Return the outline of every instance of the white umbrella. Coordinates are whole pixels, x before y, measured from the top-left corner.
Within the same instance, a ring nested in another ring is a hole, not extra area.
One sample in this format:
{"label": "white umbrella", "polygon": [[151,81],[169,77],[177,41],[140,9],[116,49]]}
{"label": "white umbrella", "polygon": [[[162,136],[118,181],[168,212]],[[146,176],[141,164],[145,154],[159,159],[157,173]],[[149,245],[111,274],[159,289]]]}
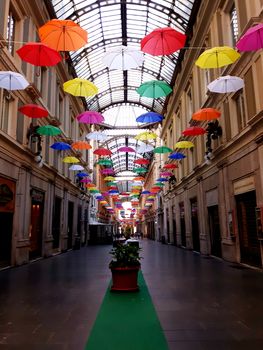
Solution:
{"label": "white umbrella", "polygon": [[107,139],[109,137],[105,134],[100,132],[94,131],[96,132],[92,132],[86,135],[86,138],[90,140],[103,141]]}
{"label": "white umbrella", "polygon": [[24,77],[24,76],[16,72],[8,71],[0,71],[0,88],[3,88],[7,90],[22,90],[26,88],[29,84],[29,83]]}
{"label": "white umbrella", "polygon": [[107,51],[105,55],[103,56],[102,61],[110,70],[118,69],[119,70],[128,70],[130,69],[139,67],[143,63],[144,59],[143,53],[132,47],[122,46],[116,46],[118,47],[114,47]]}
{"label": "white umbrella", "polygon": [[137,149],[137,153],[143,153],[150,152],[155,148],[152,145],[148,144],[141,144]]}
{"label": "white umbrella", "polygon": [[74,164],[75,165],[71,165],[69,168],[69,170],[84,170],[84,167],[83,166]]}
{"label": "white umbrella", "polygon": [[228,93],[237,91],[242,88],[244,87],[244,83],[243,79],[239,78],[239,77],[227,75],[228,76],[223,76],[218,78],[210,83],[207,87],[211,92],[222,93]]}

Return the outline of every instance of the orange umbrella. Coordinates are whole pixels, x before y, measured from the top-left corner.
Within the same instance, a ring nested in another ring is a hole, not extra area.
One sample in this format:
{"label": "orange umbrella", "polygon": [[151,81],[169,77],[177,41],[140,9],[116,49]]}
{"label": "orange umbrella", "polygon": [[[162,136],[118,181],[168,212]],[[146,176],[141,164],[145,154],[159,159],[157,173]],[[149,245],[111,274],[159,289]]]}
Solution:
{"label": "orange umbrella", "polygon": [[213,108],[204,108],[199,110],[192,115],[192,119],[194,120],[203,121],[207,121],[216,119],[220,117],[221,113],[221,112]]}
{"label": "orange umbrella", "polygon": [[84,141],[77,141],[75,142],[70,146],[74,149],[81,150],[87,150],[92,148],[90,144]]}
{"label": "orange umbrella", "polygon": [[132,180],[137,181],[145,181],[145,178],[140,176],[136,177]]}
{"label": "orange umbrella", "polygon": [[87,32],[83,29],[76,23],[70,20],[66,20],[52,19],[39,28],[39,34],[41,42],[58,51],[75,51],[79,49],[84,46],[87,42]]}
{"label": "orange umbrella", "polygon": [[88,183],[86,186],[87,188],[91,188],[96,187],[96,185],[92,183]]}

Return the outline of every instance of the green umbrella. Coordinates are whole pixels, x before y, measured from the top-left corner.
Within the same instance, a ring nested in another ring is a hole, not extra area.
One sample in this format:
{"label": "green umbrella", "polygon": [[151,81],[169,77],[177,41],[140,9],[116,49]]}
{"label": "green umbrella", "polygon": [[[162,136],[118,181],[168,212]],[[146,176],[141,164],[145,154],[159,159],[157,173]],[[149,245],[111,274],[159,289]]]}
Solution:
{"label": "green umbrella", "polygon": [[117,184],[117,182],[111,181],[109,182],[108,183],[107,181],[106,186],[113,186]]}
{"label": "green umbrella", "polygon": [[100,193],[100,191],[96,189],[92,190],[89,190],[91,194],[92,193]]}
{"label": "green umbrella", "polygon": [[136,89],[136,92],[141,96],[147,97],[154,98],[164,97],[168,95],[172,92],[172,89],[166,82],[156,80],[152,81],[146,82],[140,85],[139,88]]}
{"label": "green umbrella", "polygon": [[154,186],[158,186],[162,187],[166,185],[161,182],[158,182],[154,184]]}
{"label": "green umbrella", "polygon": [[97,164],[102,165],[112,165],[113,164],[112,160],[108,159],[100,159],[97,163]]}
{"label": "green umbrella", "polygon": [[137,173],[143,173],[147,172],[147,169],[143,168],[135,168],[133,171]]}
{"label": "green umbrella", "polygon": [[43,135],[52,136],[61,134],[63,132],[60,129],[54,126],[50,125],[44,125],[46,126],[42,126],[37,128],[37,132],[38,134]]}
{"label": "green umbrella", "polygon": [[165,153],[169,153],[173,151],[171,148],[164,146],[160,146],[162,147],[158,147],[153,150],[154,153],[164,154]]}

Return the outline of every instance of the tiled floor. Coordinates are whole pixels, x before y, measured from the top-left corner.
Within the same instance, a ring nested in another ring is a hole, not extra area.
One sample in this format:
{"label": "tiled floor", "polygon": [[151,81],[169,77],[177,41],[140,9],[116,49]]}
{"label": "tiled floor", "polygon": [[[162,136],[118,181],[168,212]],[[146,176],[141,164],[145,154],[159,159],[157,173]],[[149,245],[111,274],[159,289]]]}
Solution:
{"label": "tiled floor", "polygon": [[[263,273],[249,269],[236,269],[229,263],[214,259],[207,259],[192,252],[151,241],[142,241],[143,251],[142,270],[168,341],[171,350],[241,350],[245,349],[254,350],[263,349]],[[25,350],[83,350],[85,343],[110,279],[108,267],[110,245],[84,248],[17,268],[0,271],[0,350],[14,349]]]}

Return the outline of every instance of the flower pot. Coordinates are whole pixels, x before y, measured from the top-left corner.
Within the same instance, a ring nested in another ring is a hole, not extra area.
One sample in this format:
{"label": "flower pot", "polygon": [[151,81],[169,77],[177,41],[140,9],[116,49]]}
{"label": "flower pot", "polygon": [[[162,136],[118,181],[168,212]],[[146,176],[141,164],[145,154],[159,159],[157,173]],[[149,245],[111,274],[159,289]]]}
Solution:
{"label": "flower pot", "polygon": [[112,274],[112,284],[111,291],[138,291],[139,287],[137,283],[138,272],[140,268],[140,266],[136,266],[132,267],[113,267],[111,268]]}

